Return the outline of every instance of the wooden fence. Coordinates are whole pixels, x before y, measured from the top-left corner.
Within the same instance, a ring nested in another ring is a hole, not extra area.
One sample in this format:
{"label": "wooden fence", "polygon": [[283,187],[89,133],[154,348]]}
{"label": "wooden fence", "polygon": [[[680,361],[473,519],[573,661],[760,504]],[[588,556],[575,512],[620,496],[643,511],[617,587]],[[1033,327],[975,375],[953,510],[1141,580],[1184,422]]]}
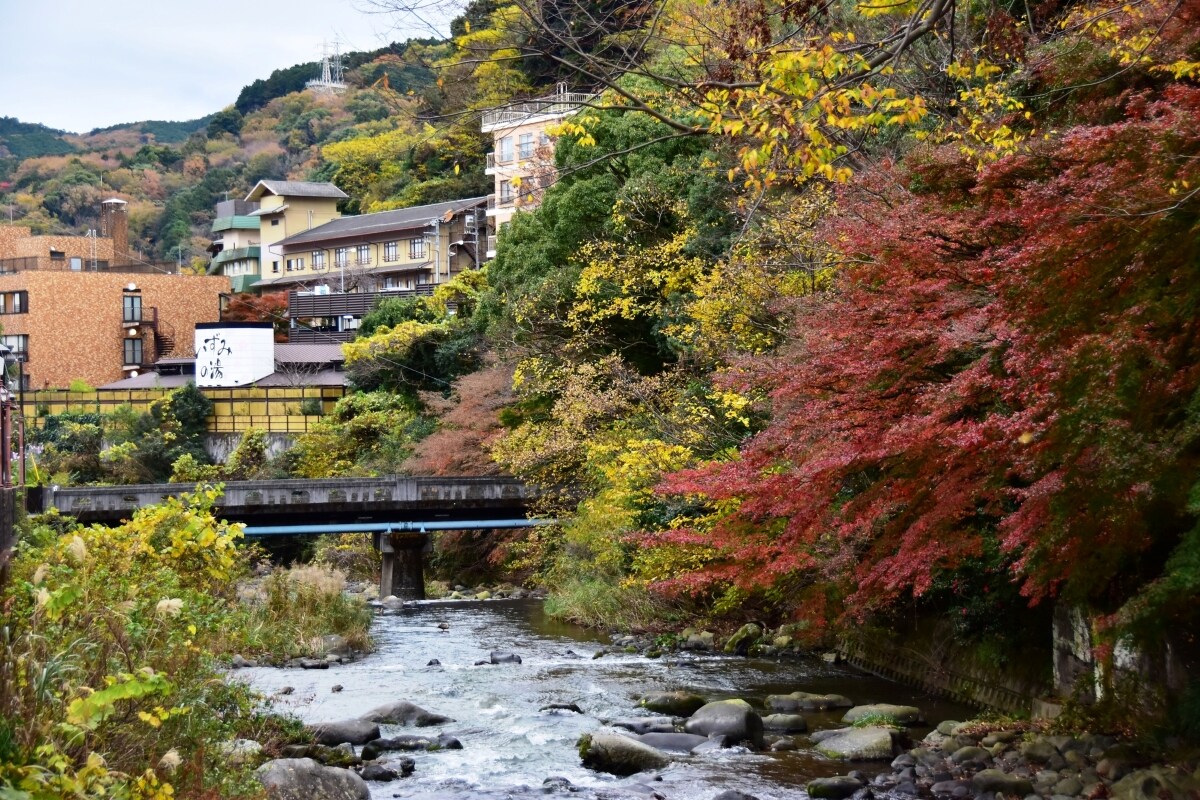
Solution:
{"label": "wooden fence", "polygon": [[[346,391],[341,387],[249,387],[245,388],[201,388],[202,393],[213,402],[213,413],[208,420],[209,433],[238,433],[254,427],[270,432],[296,434],[306,432],[323,415],[330,412]],[[117,390],[102,389],[90,392],[75,392],[67,390],[44,390],[25,392],[22,410],[29,430],[41,427],[47,416],[67,412],[110,413],[125,405],[139,411],[147,411],[153,402],[165,396],[171,390],[164,388]]]}

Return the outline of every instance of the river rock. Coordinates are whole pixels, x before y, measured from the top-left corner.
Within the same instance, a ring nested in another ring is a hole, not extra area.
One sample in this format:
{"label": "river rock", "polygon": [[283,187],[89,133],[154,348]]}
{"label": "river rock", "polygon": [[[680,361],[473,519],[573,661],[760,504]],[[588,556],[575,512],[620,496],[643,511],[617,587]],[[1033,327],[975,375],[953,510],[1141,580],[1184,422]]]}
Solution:
{"label": "river rock", "polygon": [[838,708],[851,708],[854,703],[847,698],[837,694],[816,694],[800,691],[785,695],[769,695],[766,701],[768,706],[772,711],[780,713],[795,713],[799,711],[823,711]]}
{"label": "river rock", "polygon": [[579,740],[578,749],[583,765],[591,769],[621,776],[628,776],[645,770],[665,768],[670,762],[669,757],[661,751],[639,741],[623,736],[599,733],[584,734]]}
{"label": "river rock", "polygon": [[686,732],[704,736],[717,735],[725,735],[732,744],[745,742],[755,749],[761,749],[763,745],[763,723],[761,718],[746,701],[739,699],[730,699],[708,703],[696,711],[686,722],[684,728]]}
{"label": "river rock", "polygon": [[539,712],[550,711],[566,711],[578,714],[584,714],[583,710],[575,703],[551,703],[540,708]]}
{"label": "river rock", "polygon": [[751,647],[762,637],[763,631],[756,623],[746,623],[727,640],[724,646],[724,652],[731,654],[746,655]]}
{"label": "river rock", "polygon": [[647,745],[666,752],[690,753],[694,748],[709,741],[707,737],[694,734],[670,732],[671,733],[649,733],[638,736],[637,740]]}
{"label": "river rock", "polygon": [[684,717],[690,716],[706,704],[706,699],[698,695],[680,690],[681,691],[656,692],[648,694],[641,698],[639,705],[653,712]]}
{"label": "river rock", "polygon": [[810,797],[832,800],[841,800],[853,794],[864,786],[862,782],[855,778],[848,776],[837,776],[833,777],[819,778],[809,782],[806,787]]}
{"label": "river rock", "polygon": [[773,752],[783,752],[796,750],[798,747],[794,739],[790,737],[783,736],[781,737],[774,737],[769,743],[769,750]]}
{"label": "river rock", "polygon": [[458,739],[447,734],[441,734],[435,737],[412,735],[407,735],[388,738],[378,738],[365,744],[362,749],[362,760],[372,760],[378,758],[383,752],[392,751],[432,751],[454,749],[462,749],[462,744]]}
{"label": "river rock", "polygon": [[308,758],[326,766],[346,768],[361,764],[361,760],[354,752],[352,746],[347,745],[348,749],[344,749],[340,746],[336,747],[320,744],[285,745],[280,752],[283,758],[297,759]]}
{"label": "river rock", "polygon": [[752,795],[735,790],[726,790],[713,797],[713,800],[758,800],[758,798]]}
{"label": "river rock", "polygon": [[1155,766],[1132,772],[1113,784],[1111,791],[1113,800],[1180,800],[1200,796],[1200,771],[1192,775],[1164,766]]}
{"label": "river rock", "polygon": [[417,727],[425,727],[449,723],[455,720],[445,716],[428,711],[407,701],[397,701],[392,703],[379,706],[365,713],[360,719],[374,723],[396,725],[413,725]]}
{"label": "river rock", "polygon": [[241,654],[235,654],[231,660],[231,668],[237,669],[240,668],[248,668],[258,666],[255,662],[244,658]]}
{"label": "river rock", "polygon": [[1020,747],[1021,755],[1032,761],[1043,763],[1047,763],[1054,757],[1060,755],[1054,744],[1044,737],[1040,737],[1031,741],[1023,743]]}
{"label": "river rock", "polygon": [[358,775],[348,770],[323,766],[312,759],[303,758],[299,759],[279,759],[267,762],[256,770],[255,775],[265,788],[268,800],[369,800],[370,792],[364,780]]}
{"label": "river rock", "polygon": [[991,754],[986,750],[980,747],[972,746],[965,746],[954,751],[950,757],[951,762],[959,765],[971,763],[972,764],[985,764],[991,760]]}
{"label": "river rock", "polygon": [[959,721],[951,720],[946,720],[939,723],[935,729],[937,733],[943,736],[951,736],[954,732],[955,728],[961,724]]}
{"label": "river rock", "polygon": [[890,760],[894,755],[894,747],[892,733],[889,729],[880,727],[864,727],[845,730],[836,735],[819,742],[816,748],[818,752],[829,757],[850,760]]}
{"label": "river rock", "polygon": [[509,663],[521,664],[522,660],[520,656],[514,653],[503,651],[491,651],[489,658],[491,664],[511,664]]}
{"label": "river rock", "polygon": [[720,735],[707,738],[705,742],[701,743],[691,750],[692,755],[701,755],[715,753],[727,748],[729,744],[726,737]]}
{"label": "river rock", "polygon": [[637,734],[658,733],[670,733],[675,732],[675,726],[670,718],[660,717],[656,718],[638,718],[614,720],[607,723],[613,727],[625,729]]}
{"label": "river rock", "polygon": [[847,728],[825,729],[812,732],[809,737],[813,743],[819,743],[825,740],[850,732],[854,728],[845,727]]}
{"label": "river rock", "polygon": [[252,763],[260,759],[263,749],[261,744],[255,740],[245,739],[236,739],[224,743],[220,746],[219,751],[225,763],[235,765]]}
{"label": "river rock", "polygon": [[314,735],[315,741],[319,744],[335,746],[344,742],[348,742],[352,744],[364,744],[380,736],[379,726],[372,721],[365,719],[352,719],[340,721],[317,723],[306,726]]}
{"label": "river rock", "polygon": [[715,638],[712,632],[693,633],[687,636],[681,649],[697,651],[708,651],[714,649]]}
{"label": "river rock", "polygon": [[306,670],[315,669],[328,669],[331,663],[325,659],[301,658],[298,662],[299,667]]}
{"label": "river rock", "polygon": [[846,713],[841,722],[852,724],[870,717],[884,717],[889,718],[901,725],[911,725],[922,721],[922,713],[918,708],[911,706],[896,705],[883,703],[854,706]]}
{"label": "river rock", "polygon": [[1006,795],[1010,797],[1024,797],[1034,792],[1033,785],[1028,779],[1015,775],[1011,775],[997,769],[985,769],[975,774],[971,779],[973,787],[980,792],[989,792]]}
{"label": "river rock", "polygon": [[399,772],[387,766],[379,764],[368,764],[362,768],[360,775],[365,781],[378,782],[387,782],[398,779],[401,776]]}
{"label": "river rock", "polygon": [[762,717],[764,730],[779,731],[790,733],[802,733],[807,731],[808,727],[805,718],[798,714],[782,714],[778,713]]}

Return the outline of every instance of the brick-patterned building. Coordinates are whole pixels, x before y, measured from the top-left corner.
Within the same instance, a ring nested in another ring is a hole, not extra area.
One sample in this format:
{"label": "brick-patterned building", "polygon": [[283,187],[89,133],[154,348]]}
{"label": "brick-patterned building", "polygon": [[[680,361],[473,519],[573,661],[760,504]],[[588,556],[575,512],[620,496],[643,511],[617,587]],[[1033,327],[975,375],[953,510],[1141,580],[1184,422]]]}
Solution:
{"label": "brick-patterned building", "polygon": [[0,271],[11,271],[27,269],[81,271],[95,268],[104,269],[113,264],[116,255],[113,238],[105,236],[50,235],[33,235],[29,227],[18,225],[0,225]]}
{"label": "brick-patterned building", "polygon": [[65,387],[78,378],[94,386],[110,383],[145,369],[166,355],[191,355],[194,328],[197,322],[216,322],[219,318],[220,294],[228,289],[228,280],[220,276],[205,276],[33,269],[0,275],[0,341],[25,356],[26,385],[31,388]]}

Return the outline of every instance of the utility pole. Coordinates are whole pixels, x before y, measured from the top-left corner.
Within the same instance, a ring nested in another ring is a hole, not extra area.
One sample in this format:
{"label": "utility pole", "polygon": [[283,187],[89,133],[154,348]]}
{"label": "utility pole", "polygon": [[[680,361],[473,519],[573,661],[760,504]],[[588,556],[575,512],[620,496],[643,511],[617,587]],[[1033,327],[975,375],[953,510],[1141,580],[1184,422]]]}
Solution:
{"label": "utility pole", "polygon": [[182,242],[177,245],[178,252],[177,265],[177,273],[182,275]]}

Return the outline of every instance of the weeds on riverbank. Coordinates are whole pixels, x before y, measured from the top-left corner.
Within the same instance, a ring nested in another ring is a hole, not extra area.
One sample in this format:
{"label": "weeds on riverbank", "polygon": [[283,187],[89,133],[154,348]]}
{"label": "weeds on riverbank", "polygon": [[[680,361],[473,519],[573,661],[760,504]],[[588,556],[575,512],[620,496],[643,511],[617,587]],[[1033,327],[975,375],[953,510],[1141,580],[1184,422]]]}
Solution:
{"label": "weeds on riverbank", "polygon": [[[224,682],[217,656],[252,648],[262,617],[238,603],[235,586],[248,572],[248,553],[239,547],[240,527],[215,520],[211,512],[220,490],[207,488],[136,512],[132,521],[115,528],[77,526],[62,518],[30,526],[17,549],[12,579],[0,597],[4,620],[0,633],[0,796],[15,798],[114,797],[135,800],[220,796],[251,797],[262,794],[247,765],[239,766],[220,756],[223,744],[237,737],[256,738],[271,752],[301,734],[295,723],[263,713],[256,696],[244,686]],[[335,578],[325,570],[320,581],[280,577],[267,619],[280,636],[317,636],[321,625],[357,620],[356,611],[328,600]],[[280,640],[258,638],[264,647]]]}
{"label": "weeds on riverbank", "polygon": [[557,586],[546,602],[546,610],[549,615],[594,628],[626,630],[648,630],[659,629],[679,618],[678,610],[662,599],[652,595],[641,586],[621,586],[599,579],[578,577],[564,581]]}
{"label": "weeds on riverbank", "polygon": [[281,662],[293,657],[323,655],[326,649],[323,636],[335,635],[343,639],[346,647],[363,651],[371,648],[369,632],[371,613],[361,601],[349,598],[344,593],[345,573],[325,565],[307,565],[274,572],[263,581],[261,599],[246,606],[243,650],[248,653],[266,655],[270,661]]}

